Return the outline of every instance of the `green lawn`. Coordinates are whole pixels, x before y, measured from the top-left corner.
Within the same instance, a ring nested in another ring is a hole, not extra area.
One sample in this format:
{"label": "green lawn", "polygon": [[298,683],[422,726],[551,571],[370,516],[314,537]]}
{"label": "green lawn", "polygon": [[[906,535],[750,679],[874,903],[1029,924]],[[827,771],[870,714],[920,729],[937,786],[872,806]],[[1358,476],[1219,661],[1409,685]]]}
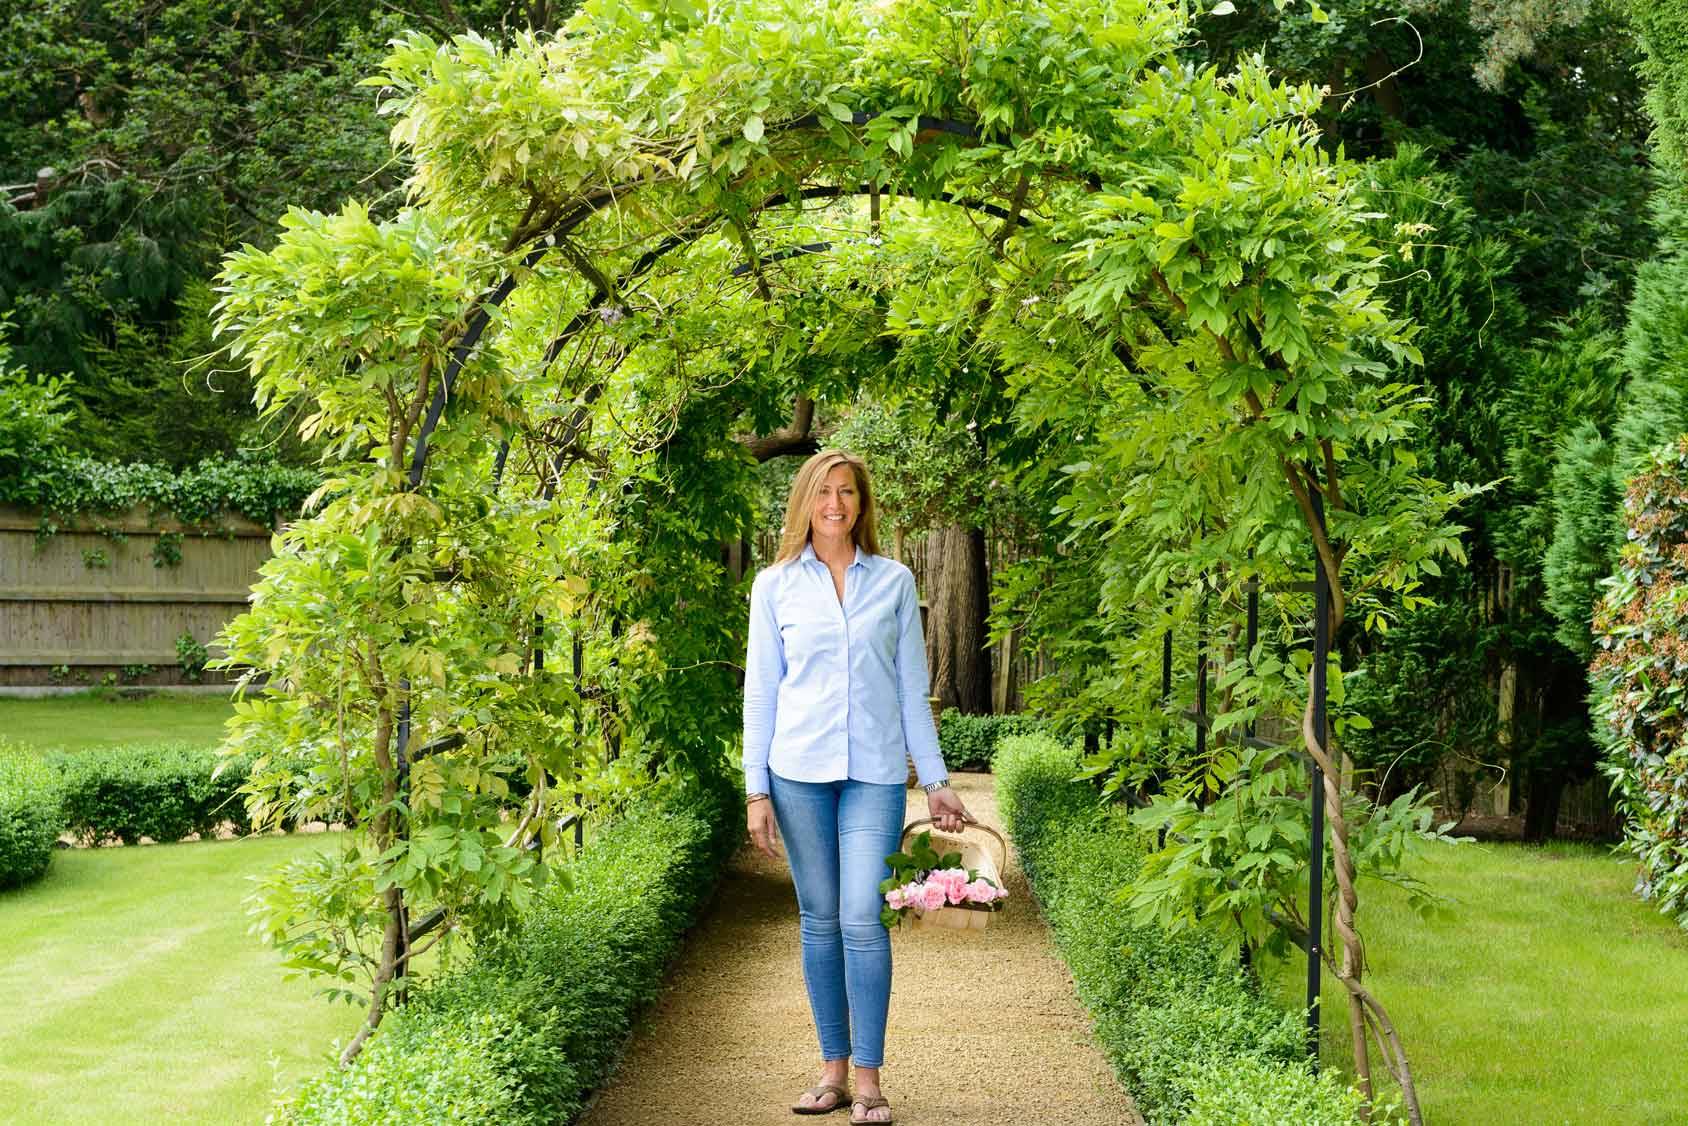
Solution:
{"label": "green lawn", "polygon": [[118,745],[185,741],[213,747],[221,741],[224,722],[234,711],[228,698],[221,694],[160,693],[129,700],[112,693],[90,692],[46,698],[0,698],[0,734],[21,745],[79,750]]}
{"label": "green lawn", "polygon": [[[1369,986],[1387,1008],[1406,1045],[1427,1123],[1442,1125],[1513,1123],[1541,1126],[1688,1122],[1688,933],[1631,895],[1632,865],[1595,846],[1470,845],[1433,847],[1421,861],[1420,875],[1453,902],[1451,920],[1420,923],[1394,889],[1362,883],[1360,923],[1370,958]],[[1345,994],[1327,980],[1323,993],[1323,1058],[1350,1069]],[[1295,1006],[1304,998],[1304,960],[1298,957],[1267,972],[1271,986]]]}
{"label": "green lawn", "polygon": [[275,1091],[289,1089],[306,1075],[327,1065],[334,1040],[348,1037],[361,1016],[352,1008],[320,1000],[306,980],[283,981],[277,954],[248,935],[242,899],[251,888],[247,876],[269,870],[302,851],[324,848],[337,838],[321,833],[244,840],[58,852],[43,880],[0,897],[0,1119],[10,1122],[234,1123],[262,1121]]}

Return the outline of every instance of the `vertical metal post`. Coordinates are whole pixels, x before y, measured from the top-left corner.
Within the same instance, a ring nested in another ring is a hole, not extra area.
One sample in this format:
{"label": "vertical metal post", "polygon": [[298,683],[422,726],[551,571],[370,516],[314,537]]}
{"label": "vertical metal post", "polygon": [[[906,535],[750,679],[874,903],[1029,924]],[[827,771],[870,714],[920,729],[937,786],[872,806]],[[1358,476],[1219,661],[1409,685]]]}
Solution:
{"label": "vertical metal post", "polygon": [[[412,723],[410,683],[409,678],[400,678],[401,701],[399,709],[395,742],[395,760],[397,771],[397,796],[399,801],[408,807],[408,785],[410,770],[408,752]],[[401,902],[398,932],[397,956],[402,960],[401,983],[408,981],[410,969],[408,959],[410,945],[408,907]],[[402,983],[396,1001],[402,1005],[408,1002],[408,986]],[[408,823],[404,834],[408,835]]]}
{"label": "vertical metal post", "polygon": [[[1170,626],[1163,632],[1162,645],[1162,671],[1160,695],[1160,704],[1162,712],[1161,741],[1163,754],[1170,758],[1172,730],[1168,713],[1171,704],[1173,661],[1173,632]],[[1167,828],[1163,823],[1157,832],[1157,847],[1164,847]],[[1147,784],[1159,789],[1159,781],[1151,776]]]}
{"label": "vertical metal post", "polygon": [[[533,650],[533,669],[536,676],[543,674],[545,657],[545,638],[544,619],[537,610],[534,615]],[[536,842],[536,858],[543,863],[544,857],[544,825],[542,817]],[[503,463],[503,454],[508,448],[507,444],[501,448],[498,469],[501,475]],[[542,774],[541,785],[546,784]]]}
{"label": "vertical metal post", "polygon": [[[620,736],[614,729],[612,721],[619,710],[619,696],[606,693],[604,705],[600,709],[601,723],[606,765],[619,759],[620,743]],[[612,617],[609,630],[612,640],[618,640],[621,635],[621,623],[619,617]],[[611,679],[614,679],[619,668],[619,657],[611,657],[608,663]]]}
{"label": "vertical metal post", "polygon": [[[572,645],[572,677],[576,697],[575,712],[575,753],[577,756],[584,736],[584,720],[582,714],[582,705],[579,699],[583,686],[584,650],[577,622]],[[576,814],[574,826],[574,841],[577,853],[583,846],[583,801],[579,786],[578,758],[575,762],[575,793],[574,798]]]}
{"label": "vertical metal post", "polygon": [[[1316,762],[1310,765],[1311,822],[1307,965],[1307,1050],[1314,1070],[1318,1067],[1320,1031],[1320,999],[1323,905],[1324,799],[1325,778]],[[1313,729],[1322,749],[1328,746],[1327,725],[1327,665],[1331,642],[1330,631],[1331,592],[1323,561],[1314,550],[1315,621],[1312,687]],[[1322,531],[1324,525],[1323,503],[1318,489],[1311,490],[1313,512]]]}
{"label": "vertical metal post", "polygon": [[1163,705],[1170,699],[1171,693],[1173,645],[1173,632],[1169,627],[1163,635],[1161,698]]}
{"label": "vertical metal post", "polygon": [[1208,600],[1205,590],[1199,603],[1195,663],[1196,686],[1195,693],[1195,709],[1197,716],[1195,736],[1196,744],[1195,750],[1198,761],[1206,754],[1209,718],[1207,714],[1207,646]]}
{"label": "vertical metal post", "polygon": [[[1249,582],[1246,603],[1246,664],[1252,673],[1253,667],[1252,662],[1253,654],[1258,638],[1259,598],[1260,581],[1258,575]],[[1256,725],[1252,719],[1245,726],[1245,734],[1251,738],[1256,734]]]}

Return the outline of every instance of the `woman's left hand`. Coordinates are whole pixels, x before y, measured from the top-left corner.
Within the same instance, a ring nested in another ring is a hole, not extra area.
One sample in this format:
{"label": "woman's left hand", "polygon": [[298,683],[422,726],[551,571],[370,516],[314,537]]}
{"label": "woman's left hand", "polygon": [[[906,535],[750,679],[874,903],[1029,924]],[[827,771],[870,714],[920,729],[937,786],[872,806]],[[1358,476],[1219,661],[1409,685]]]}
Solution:
{"label": "woman's left hand", "polygon": [[965,822],[973,820],[954,788],[946,787],[927,794],[929,812],[936,828],[946,832],[960,832]]}

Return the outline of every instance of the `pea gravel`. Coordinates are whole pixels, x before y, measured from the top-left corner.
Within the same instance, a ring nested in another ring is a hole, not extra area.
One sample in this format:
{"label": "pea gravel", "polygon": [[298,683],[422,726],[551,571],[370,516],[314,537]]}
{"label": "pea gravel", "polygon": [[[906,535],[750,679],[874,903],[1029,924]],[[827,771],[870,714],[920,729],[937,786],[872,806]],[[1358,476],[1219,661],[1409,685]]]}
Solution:
{"label": "pea gravel", "polygon": [[[1089,1038],[1088,1023],[1018,867],[1011,858],[1005,907],[984,932],[913,932],[906,925],[893,933],[894,983],[882,1085],[899,1125],[1109,1126],[1143,1121]],[[843,1126],[847,1113],[798,1119],[788,1107],[816,1079],[819,1057],[800,968],[797,911],[789,873],[746,846],[734,859],[715,902],[692,935],[661,997],[641,1023],[619,1071],[582,1120],[583,1126],[720,1126],[785,1126],[806,1121]],[[954,782],[973,815],[1000,829],[990,776],[960,774]],[[926,815],[924,795],[912,789],[907,820]]]}

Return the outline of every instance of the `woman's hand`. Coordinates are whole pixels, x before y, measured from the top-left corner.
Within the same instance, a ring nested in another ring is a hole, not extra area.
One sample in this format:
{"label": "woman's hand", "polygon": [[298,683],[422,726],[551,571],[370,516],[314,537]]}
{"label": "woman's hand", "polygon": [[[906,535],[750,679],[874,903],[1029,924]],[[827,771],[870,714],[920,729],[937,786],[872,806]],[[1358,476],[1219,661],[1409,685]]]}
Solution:
{"label": "woman's hand", "polygon": [[936,828],[946,832],[960,832],[965,822],[972,820],[961,799],[952,787],[945,787],[928,793],[927,797],[930,816]]}
{"label": "woman's hand", "polygon": [[771,859],[779,859],[775,846],[778,836],[771,800],[760,799],[750,803],[747,807],[747,826],[750,838],[757,849]]}

